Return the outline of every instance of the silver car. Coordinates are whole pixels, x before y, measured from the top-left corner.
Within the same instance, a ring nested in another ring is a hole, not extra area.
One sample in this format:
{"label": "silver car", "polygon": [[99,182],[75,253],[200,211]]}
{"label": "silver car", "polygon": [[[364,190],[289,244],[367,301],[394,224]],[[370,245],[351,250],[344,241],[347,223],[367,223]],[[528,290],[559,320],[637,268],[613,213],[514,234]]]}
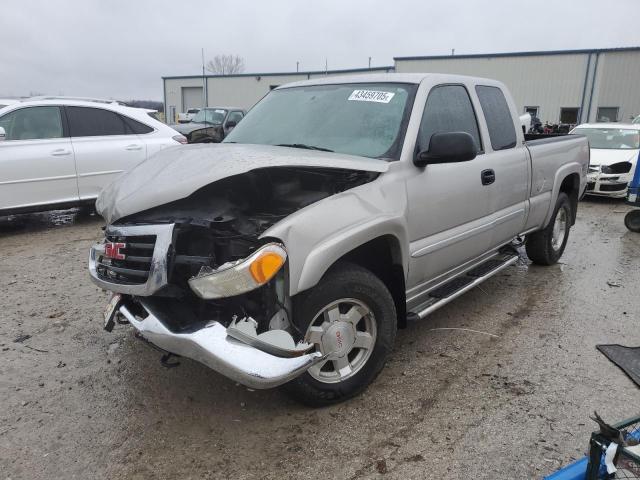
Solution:
{"label": "silver car", "polygon": [[192,358],[251,388],[267,388],[283,385],[296,399],[315,406],[338,402],[361,392],[378,375],[393,347],[396,330],[405,326],[407,319],[421,319],[518,260],[511,241],[526,236],[526,250],[533,263],[548,265],[557,262],[564,250],[585,183],[590,151],[583,136],[555,137],[526,142],[512,99],[501,82],[462,76],[426,74],[389,74],[326,78],[281,86],[267,95],[219,145],[193,145],[159,154],[110,186],[96,202],[107,223],[105,240],[91,248],[89,266],[93,282],[115,293],[104,320],[108,330],[116,320],[128,321],[143,337],[167,352]]}

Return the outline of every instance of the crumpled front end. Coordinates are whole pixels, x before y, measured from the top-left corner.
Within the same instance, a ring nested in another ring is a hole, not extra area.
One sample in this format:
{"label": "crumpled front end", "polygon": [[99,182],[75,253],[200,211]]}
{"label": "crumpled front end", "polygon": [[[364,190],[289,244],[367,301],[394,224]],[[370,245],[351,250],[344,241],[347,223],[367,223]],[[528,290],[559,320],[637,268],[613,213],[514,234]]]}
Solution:
{"label": "crumpled front end", "polygon": [[295,378],[320,359],[310,345],[294,342],[301,337],[292,320],[292,303],[289,294],[289,260],[286,247],[277,238],[262,238],[263,232],[292,213],[324,198],[375,178],[375,173],[333,169],[272,168],[255,171],[227,178],[206,186],[186,198],[129,215],[106,227],[104,241],[93,246],[89,258],[89,269],[93,282],[104,289],[122,295],[116,314],[122,316],[147,340],[165,351],[194,359],[243,384],[255,388],[270,388]]}
{"label": "crumpled front end", "polygon": [[586,193],[590,195],[597,195],[618,198],[626,197],[627,193],[628,185],[632,178],[633,173],[632,169],[633,163],[626,161],[610,165],[590,165],[587,177],[587,184]]}
{"label": "crumpled front end", "polygon": [[[276,387],[298,376],[323,358],[319,353],[311,351],[312,346],[302,343],[295,344],[292,336],[284,330],[288,325],[288,313],[281,306],[286,299],[279,300],[275,291],[283,280],[272,278],[279,272],[271,270],[271,278],[260,278],[264,283],[237,280],[238,272],[246,269],[248,277],[252,280],[250,269],[265,251],[268,256],[274,251],[284,252],[283,247],[272,243],[258,249],[245,261],[227,262],[216,269],[199,267],[200,273],[192,277],[180,270],[198,271],[197,263],[209,262],[209,259],[180,257],[176,240],[185,234],[184,226],[172,224],[149,225],[109,226],[106,230],[105,241],[94,245],[90,251],[89,268],[92,280],[102,288],[116,293],[114,311],[106,313],[131,324],[143,338],[166,352],[195,360],[248,387],[259,389]],[[211,284],[189,292],[189,280]],[[237,314],[246,315],[246,320],[238,323]],[[227,297],[209,292],[226,292],[231,294]],[[267,264],[258,273],[264,274]],[[261,321],[254,321],[249,312]],[[224,288],[236,288],[231,293]],[[229,278],[236,281],[230,286]],[[235,277],[228,276],[233,270]]]}
{"label": "crumpled front end", "polygon": [[324,358],[319,352],[302,353],[292,357],[284,357],[271,354],[234,338],[220,322],[213,320],[196,330],[177,334],[170,329],[171,321],[163,318],[164,314],[154,313],[151,307],[143,301],[139,302],[136,310],[132,300],[127,300],[119,308],[119,313],[147,340],[164,351],[195,360],[231,379],[251,388],[262,389],[277,387],[295,378]]}

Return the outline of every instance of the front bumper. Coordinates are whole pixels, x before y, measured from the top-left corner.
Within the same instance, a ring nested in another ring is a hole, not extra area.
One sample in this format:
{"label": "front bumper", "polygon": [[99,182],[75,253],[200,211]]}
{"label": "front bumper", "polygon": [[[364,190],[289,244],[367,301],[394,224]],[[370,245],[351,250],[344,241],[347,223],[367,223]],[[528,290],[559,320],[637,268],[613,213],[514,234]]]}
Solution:
{"label": "front bumper", "polygon": [[630,180],[630,176],[627,174],[610,174],[597,173],[587,175],[587,183],[586,194],[619,198],[624,198],[627,194],[628,184]]}
{"label": "front bumper", "polygon": [[318,351],[291,358],[284,358],[270,354],[228,336],[226,328],[218,322],[212,320],[202,329],[189,333],[174,333],[166,327],[160,316],[152,311],[142,300],[140,303],[146,313],[145,317],[135,315],[126,303],[120,306],[119,311],[144,338],[161,349],[199,362],[223,375],[248,387],[256,389],[266,389],[279,386],[297,377],[324,358]]}

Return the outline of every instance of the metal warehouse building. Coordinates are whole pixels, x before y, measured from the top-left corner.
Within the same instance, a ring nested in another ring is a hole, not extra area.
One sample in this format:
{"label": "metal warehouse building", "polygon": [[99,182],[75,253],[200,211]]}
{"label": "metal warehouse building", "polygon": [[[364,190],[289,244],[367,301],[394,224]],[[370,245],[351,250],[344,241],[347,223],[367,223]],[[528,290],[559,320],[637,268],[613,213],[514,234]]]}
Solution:
{"label": "metal warehouse building", "polygon": [[575,124],[590,121],[629,121],[631,117],[640,114],[640,47],[614,49],[525,52],[519,53],[447,56],[403,57],[394,58],[396,72],[426,72],[453,73],[493,78],[504,82],[510,89],[521,112],[529,111],[536,114],[542,122]]}
{"label": "metal warehouse building", "polygon": [[281,84],[328,75],[394,71],[402,73],[415,72],[452,73],[499,79],[509,87],[520,111],[535,113],[542,122],[575,124],[590,121],[629,121],[631,117],[640,114],[640,47],[607,49],[552,51],[445,56],[395,57],[395,66],[366,69],[288,73],[263,73],[220,76],[163,77],[165,107],[170,119],[190,107],[201,107],[206,96],[206,105],[213,106],[233,105],[247,108],[251,106],[270,90]]}

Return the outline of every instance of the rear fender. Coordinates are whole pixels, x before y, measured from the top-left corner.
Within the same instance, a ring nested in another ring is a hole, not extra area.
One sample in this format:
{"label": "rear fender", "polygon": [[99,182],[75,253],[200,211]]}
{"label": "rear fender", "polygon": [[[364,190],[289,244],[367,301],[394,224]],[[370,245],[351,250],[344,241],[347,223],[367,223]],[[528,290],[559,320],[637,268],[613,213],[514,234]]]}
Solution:
{"label": "rear fender", "polygon": [[555,174],[551,198],[550,204],[543,224],[543,228],[549,224],[553,215],[562,183],[570,174],[577,174],[580,178],[579,196],[586,186],[586,180],[581,163],[573,162],[564,165],[559,168]]}

